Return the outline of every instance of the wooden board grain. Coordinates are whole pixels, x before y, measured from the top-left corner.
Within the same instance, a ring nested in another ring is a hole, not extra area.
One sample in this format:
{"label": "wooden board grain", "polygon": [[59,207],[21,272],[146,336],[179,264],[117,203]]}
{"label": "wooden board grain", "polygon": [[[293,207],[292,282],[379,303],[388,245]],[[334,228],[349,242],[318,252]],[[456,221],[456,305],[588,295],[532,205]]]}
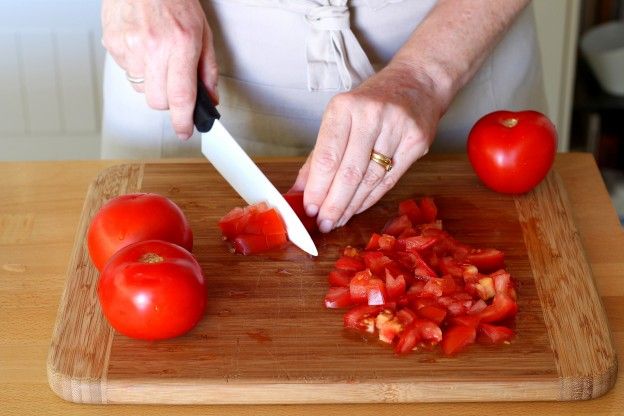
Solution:
{"label": "wooden board grain", "polygon": [[[48,358],[48,376],[51,388],[64,399],[87,403],[323,403],[530,400],[577,400],[598,397],[613,387],[618,369],[609,327],[568,207],[565,191],[555,171],[534,191],[520,198],[496,194],[479,185],[466,161],[438,159],[419,161],[377,205],[352,220],[347,227],[315,238],[320,256],[312,258],[290,244],[286,249],[247,258],[230,253],[215,224],[225,212],[243,202],[208,163],[120,165],[103,172],[90,188],[83,211]],[[473,346],[456,357],[444,357],[438,352],[419,352],[400,358],[378,342],[368,342],[342,329],[342,311],[325,310],[322,302],[327,286],[327,274],[344,245],[363,246],[371,232],[380,230],[401,199],[428,194],[435,198],[445,227],[461,241],[481,247],[495,247],[505,251],[507,267],[519,284],[518,338],[510,345],[497,347]],[[209,283],[209,304],[204,319],[187,335],[171,340],[150,343],[130,339],[112,331],[103,319],[95,293],[97,273],[89,261],[84,236],[91,216],[105,200],[115,195],[139,190],[164,194],[180,205],[190,220],[195,236],[194,250]],[[300,164],[277,160],[259,165],[280,190],[289,189]]]}

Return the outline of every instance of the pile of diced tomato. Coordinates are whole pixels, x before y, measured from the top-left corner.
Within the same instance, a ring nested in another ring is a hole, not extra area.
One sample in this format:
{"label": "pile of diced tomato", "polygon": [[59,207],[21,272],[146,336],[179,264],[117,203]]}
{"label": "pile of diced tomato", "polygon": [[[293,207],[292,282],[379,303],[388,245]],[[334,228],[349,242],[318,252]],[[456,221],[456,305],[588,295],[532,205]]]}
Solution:
{"label": "pile of diced tomato", "polygon": [[376,335],[380,341],[393,345],[395,352],[402,354],[421,348],[431,349],[439,344],[444,354],[453,355],[473,343],[494,344],[509,343],[514,337],[514,321],[517,310],[515,283],[504,268],[504,253],[493,248],[481,249],[460,243],[442,228],[442,222],[437,219],[437,208],[432,198],[424,197],[418,200],[409,199],[400,203],[397,215],[388,221],[380,234],[373,233],[364,249],[347,246],[328,277],[330,287],[325,297],[325,307],[330,308],[350,308],[344,315],[344,326],[350,329]]}

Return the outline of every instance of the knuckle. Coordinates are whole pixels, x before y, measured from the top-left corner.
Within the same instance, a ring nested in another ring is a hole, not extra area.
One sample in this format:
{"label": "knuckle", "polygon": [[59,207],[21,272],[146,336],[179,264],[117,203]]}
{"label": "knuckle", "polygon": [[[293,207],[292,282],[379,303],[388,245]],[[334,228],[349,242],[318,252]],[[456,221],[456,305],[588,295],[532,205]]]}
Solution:
{"label": "knuckle", "polygon": [[341,171],[340,175],[342,180],[347,184],[351,186],[355,186],[361,183],[364,176],[364,174],[360,168],[350,165],[352,166],[347,166]]}
{"label": "knuckle", "polygon": [[187,89],[179,89],[170,94],[168,98],[170,108],[171,107],[175,107],[177,108],[182,107],[186,107],[192,105],[195,98],[193,92]]}
{"label": "knuckle", "polygon": [[317,153],[315,159],[314,157],[316,163],[323,172],[324,173],[331,172],[335,172],[339,166],[340,158],[336,153],[329,149],[324,149],[326,150],[321,150]]}
{"label": "knuckle", "polygon": [[381,181],[379,186],[381,187],[383,192],[386,192],[393,188],[396,184],[398,180],[398,176],[389,174],[384,176],[384,177]]}
{"label": "knuckle", "polygon": [[369,169],[366,174],[362,180],[362,184],[369,187],[373,187],[377,185],[382,179],[384,175],[371,169]]}
{"label": "knuckle", "polygon": [[151,94],[147,94],[146,97],[147,104],[152,108],[156,110],[167,110],[168,108],[168,104],[166,99],[164,96]]}
{"label": "knuckle", "polygon": [[350,107],[353,103],[353,98],[351,94],[347,93],[341,93],[336,95],[329,101],[328,105],[328,109],[333,112],[337,111],[342,108],[346,107]]}

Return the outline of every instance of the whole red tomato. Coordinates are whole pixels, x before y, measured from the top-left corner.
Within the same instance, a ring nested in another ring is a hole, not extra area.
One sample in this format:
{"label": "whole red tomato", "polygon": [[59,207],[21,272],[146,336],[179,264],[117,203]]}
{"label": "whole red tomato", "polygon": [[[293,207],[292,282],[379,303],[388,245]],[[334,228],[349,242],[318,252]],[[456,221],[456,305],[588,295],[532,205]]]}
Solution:
{"label": "whole red tomato", "polygon": [[149,240],[132,244],[121,249],[108,261],[100,276],[98,287],[98,296],[104,315],[115,330],[129,337],[147,340],[165,339],[182,335],[194,327],[203,315],[206,303],[206,283],[200,266],[191,253],[175,244],[158,240]]}
{"label": "whole red tomato", "polygon": [[485,185],[497,192],[513,194],[521,194],[529,191],[541,182],[551,167],[556,153],[557,135],[555,127],[545,115],[535,111],[512,112],[508,111],[496,111],[485,116],[476,122],[469,134],[467,145],[468,157],[477,175]]}
{"label": "whole red tomato", "polygon": [[163,196],[151,193],[138,193],[118,196],[110,200],[104,205],[100,209],[93,218],[88,230],[87,238],[89,253],[94,264],[100,272],[109,258],[121,248],[139,241],[155,239],[168,241],[181,246],[191,251],[193,244],[193,235],[188,222],[183,212],[174,202]]}

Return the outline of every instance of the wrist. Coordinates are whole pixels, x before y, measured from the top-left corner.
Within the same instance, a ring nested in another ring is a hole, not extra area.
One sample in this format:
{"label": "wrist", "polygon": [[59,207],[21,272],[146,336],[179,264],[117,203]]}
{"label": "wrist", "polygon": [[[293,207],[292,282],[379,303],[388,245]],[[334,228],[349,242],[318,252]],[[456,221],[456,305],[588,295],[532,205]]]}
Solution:
{"label": "wrist", "polygon": [[404,60],[397,56],[383,69],[401,80],[402,84],[411,89],[419,92],[419,97],[423,94],[433,103],[437,106],[441,116],[448,108],[452,101],[456,91],[456,83],[454,79],[444,68],[439,65],[423,65],[410,61]]}

